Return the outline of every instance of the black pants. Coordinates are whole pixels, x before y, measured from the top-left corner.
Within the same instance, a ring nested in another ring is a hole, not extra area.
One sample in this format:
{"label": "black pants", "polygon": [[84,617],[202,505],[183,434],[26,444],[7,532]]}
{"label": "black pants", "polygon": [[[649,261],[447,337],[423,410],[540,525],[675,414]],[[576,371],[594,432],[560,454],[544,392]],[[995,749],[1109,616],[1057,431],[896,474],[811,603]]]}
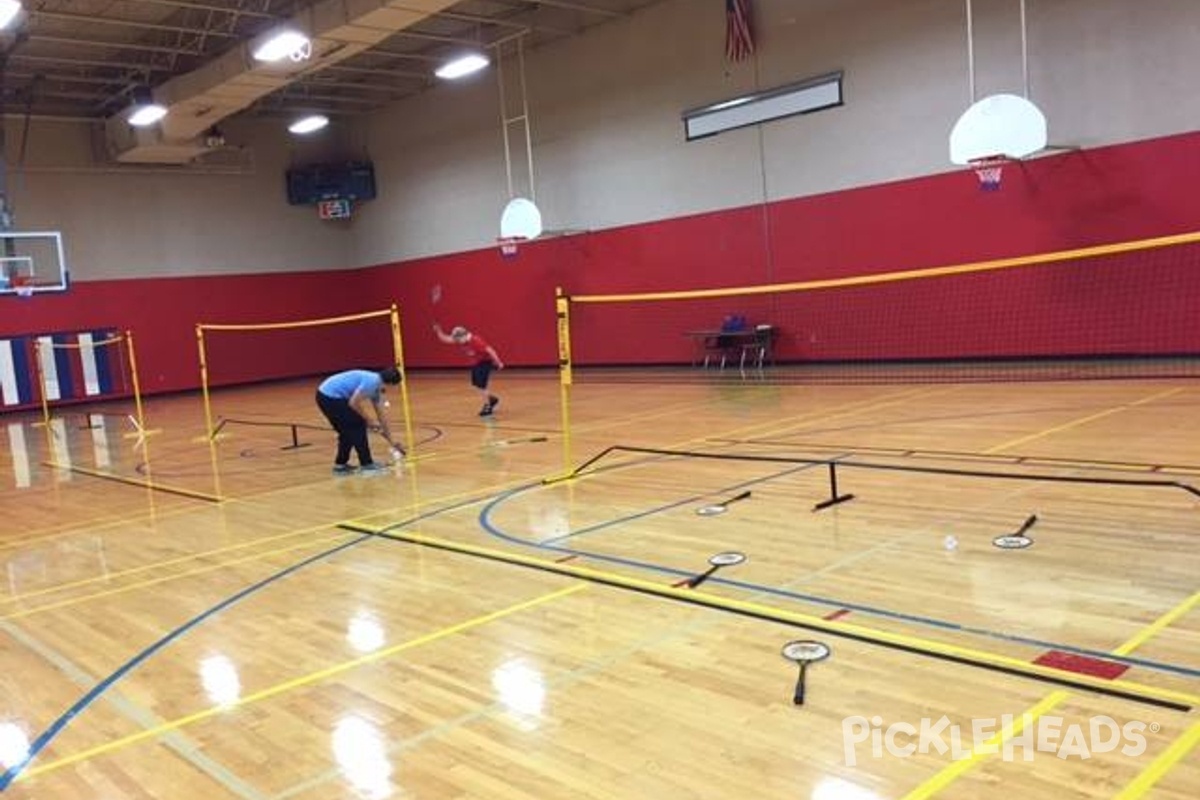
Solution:
{"label": "black pants", "polygon": [[356,452],[361,467],[373,463],[368,441],[366,421],[350,405],[348,400],[329,397],[318,391],[316,395],[317,405],[338,435],[335,464],[343,465],[348,463],[351,450]]}

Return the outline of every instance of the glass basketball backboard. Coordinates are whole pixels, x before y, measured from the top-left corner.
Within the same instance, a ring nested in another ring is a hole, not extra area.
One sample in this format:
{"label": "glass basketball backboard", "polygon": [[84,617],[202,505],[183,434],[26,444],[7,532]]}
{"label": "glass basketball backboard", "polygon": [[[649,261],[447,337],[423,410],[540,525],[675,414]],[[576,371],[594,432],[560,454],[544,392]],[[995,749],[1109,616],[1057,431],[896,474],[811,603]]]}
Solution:
{"label": "glass basketball backboard", "polygon": [[68,276],[61,233],[56,231],[28,232],[0,231],[0,293],[26,295],[36,292],[61,291],[67,288]]}

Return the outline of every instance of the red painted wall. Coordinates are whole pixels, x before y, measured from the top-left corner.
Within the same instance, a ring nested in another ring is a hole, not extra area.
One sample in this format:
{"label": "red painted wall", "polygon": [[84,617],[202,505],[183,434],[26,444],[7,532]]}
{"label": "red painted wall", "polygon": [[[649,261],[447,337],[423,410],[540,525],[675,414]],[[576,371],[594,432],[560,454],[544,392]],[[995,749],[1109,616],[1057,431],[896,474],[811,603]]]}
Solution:
{"label": "red painted wall", "polygon": [[[195,388],[199,382],[195,322],[276,322],[348,314],[400,304],[409,366],[447,366],[462,363],[456,349],[438,344],[428,327],[435,317],[445,326],[465,323],[490,339],[512,365],[551,365],[557,360],[553,298],[556,285],[573,294],[667,291],[850,277],[1060,250],[1200,230],[1200,132],[1124,145],[1065,153],[1006,167],[1001,191],[980,193],[973,175],[963,171],[744,208],[539,241],[522,247],[514,260],[488,249],[357,270],[77,283],[67,293],[0,297],[0,336],[112,326],[135,332],[145,393]],[[715,327],[731,311],[780,328],[780,357],[814,359],[1200,352],[1200,248],[1195,245],[1090,262],[755,299],[677,302],[638,306],[574,306],[575,356],[582,362],[646,363],[687,361],[692,351],[683,331]],[[332,371],[346,366],[385,363],[390,355],[390,334],[384,320],[348,327],[250,335],[210,334],[211,381],[216,385]],[[441,302],[431,303],[430,289],[442,286]]]}

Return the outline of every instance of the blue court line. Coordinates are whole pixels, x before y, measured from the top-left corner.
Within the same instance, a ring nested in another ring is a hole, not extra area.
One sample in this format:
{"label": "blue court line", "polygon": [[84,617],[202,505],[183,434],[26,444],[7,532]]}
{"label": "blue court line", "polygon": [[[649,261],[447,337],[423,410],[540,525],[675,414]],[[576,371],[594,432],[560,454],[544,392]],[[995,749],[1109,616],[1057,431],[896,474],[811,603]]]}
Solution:
{"label": "blue court line", "polygon": [[[1200,677],[1200,669],[1126,656],[1117,656],[1108,652],[1047,641],[1019,635],[832,598],[807,594],[765,585],[713,577],[708,582],[825,606],[847,609],[869,615],[960,633],[974,635],[1029,646],[1066,652],[1188,677]],[[515,544],[583,557],[678,577],[693,577],[696,570],[684,570],[643,561],[561,546],[556,543],[573,535],[589,533],[623,524],[631,520],[639,519],[692,502],[696,498],[672,503],[586,527],[579,531],[542,542],[524,539],[504,532],[491,521],[492,511],[513,497],[541,484],[533,484],[504,492],[488,503],[480,512],[479,523],[489,535]],[[721,491],[728,491],[771,480],[776,476],[767,476],[730,487]]]}
{"label": "blue court line", "polygon": [[226,609],[268,585],[309,565],[357,545],[374,536],[367,534],[326,550],[283,569],[229,597],[179,626],[143,650],[97,684],[61,715],[32,742],[26,755],[0,775],[0,791],[4,791],[45,748],[66,728],[69,723],[116,683],[156,653],[210,617]]}
{"label": "blue court line", "polygon": [[[33,741],[23,759],[0,774],[0,792],[4,791],[25,769],[67,726],[79,714],[92,704],[117,682],[156,653],[207,619],[272,583],[318,561],[355,546],[377,534],[366,534],[312,556],[288,567],[242,590],[184,623],[146,648],[100,682],[84,695]],[[384,531],[405,527],[427,518],[480,502],[484,499],[476,497],[426,512],[386,527]],[[531,483],[516,488],[525,490],[541,484]]]}

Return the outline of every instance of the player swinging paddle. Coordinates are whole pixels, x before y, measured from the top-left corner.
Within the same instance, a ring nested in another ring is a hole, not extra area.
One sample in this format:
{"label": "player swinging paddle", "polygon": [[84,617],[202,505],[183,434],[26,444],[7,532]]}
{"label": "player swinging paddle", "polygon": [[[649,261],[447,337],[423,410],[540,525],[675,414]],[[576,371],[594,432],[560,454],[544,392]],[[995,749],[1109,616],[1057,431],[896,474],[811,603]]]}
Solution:
{"label": "player swinging paddle", "polygon": [[470,376],[471,384],[482,394],[483,404],[478,416],[487,417],[492,415],[496,406],[499,402],[499,398],[489,393],[489,384],[492,371],[505,368],[503,362],[495,349],[481,337],[462,326],[455,326],[449,334],[445,333],[439,324],[435,322],[433,328],[440,341],[447,344],[457,344],[463,348],[463,352],[473,361]]}

